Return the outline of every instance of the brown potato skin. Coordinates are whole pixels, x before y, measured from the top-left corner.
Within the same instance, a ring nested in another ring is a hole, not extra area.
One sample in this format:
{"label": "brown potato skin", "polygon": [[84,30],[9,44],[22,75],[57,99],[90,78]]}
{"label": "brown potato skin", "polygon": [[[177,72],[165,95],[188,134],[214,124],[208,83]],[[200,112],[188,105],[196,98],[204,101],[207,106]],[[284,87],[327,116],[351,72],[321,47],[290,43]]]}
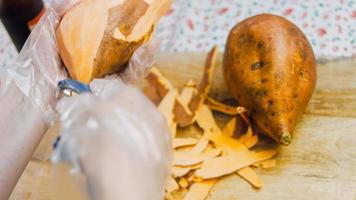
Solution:
{"label": "brown potato skin", "polygon": [[81,1],[70,9],[62,18],[56,32],[57,41],[59,53],[69,73],[70,77],[84,83],[88,83],[95,78],[100,78],[108,74],[115,73],[119,73],[126,69],[131,58],[135,51],[146,42],[150,40],[157,24],[162,16],[169,10],[172,0],[127,0],[123,1],[101,0],[89,0],[85,1]]}
{"label": "brown potato skin", "polygon": [[225,81],[229,90],[239,103],[249,111],[254,123],[261,132],[269,136],[278,142],[286,145],[291,142],[291,135],[296,125],[297,121],[303,113],[311,97],[316,85],[316,63],[314,54],[311,46],[305,36],[299,28],[284,18],[269,14],[262,14],[247,19],[236,25],[231,31],[228,37],[223,62],[223,69]]}
{"label": "brown potato skin", "polygon": [[120,5],[109,10],[109,18],[107,26],[100,46],[93,64],[94,73],[93,74],[93,78],[99,78],[107,74],[123,71],[126,68],[127,64],[135,51],[145,42],[150,39],[152,32],[153,34],[154,26],[138,41],[129,42],[113,38],[112,33],[118,26],[125,36],[127,36],[130,34],[139,19],[146,11],[149,5],[143,0],[131,0],[126,2],[122,5]]}

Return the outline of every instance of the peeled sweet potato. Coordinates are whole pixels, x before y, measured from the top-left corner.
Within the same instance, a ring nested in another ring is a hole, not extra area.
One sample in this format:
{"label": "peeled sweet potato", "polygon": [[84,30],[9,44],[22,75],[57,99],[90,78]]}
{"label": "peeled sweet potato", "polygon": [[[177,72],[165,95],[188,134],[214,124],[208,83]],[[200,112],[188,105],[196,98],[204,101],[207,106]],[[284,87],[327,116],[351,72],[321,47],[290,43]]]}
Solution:
{"label": "peeled sweet potato", "polygon": [[282,17],[268,14],[262,14],[247,19],[241,22],[234,27],[229,34],[226,46],[223,63],[224,67],[224,78],[230,92],[234,96],[241,106],[245,107],[250,113],[254,123],[261,132],[269,136],[278,142],[285,145],[290,144],[292,137],[292,133],[297,121],[301,116],[307,105],[311,97],[315,87],[316,81],[316,63],[312,48],[306,37],[299,28],[292,23]]}
{"label": "peeled sweet potato", "polygon": [[56,32],[58,46],[61,57],[72,78],[86,83],[90,82],[93,78],[100,77],[109,73],[123,70],[136,49],[146,41],[149,40],[160,18],[170,8],[171,0],[83,0],[66,13],[61,22]]}

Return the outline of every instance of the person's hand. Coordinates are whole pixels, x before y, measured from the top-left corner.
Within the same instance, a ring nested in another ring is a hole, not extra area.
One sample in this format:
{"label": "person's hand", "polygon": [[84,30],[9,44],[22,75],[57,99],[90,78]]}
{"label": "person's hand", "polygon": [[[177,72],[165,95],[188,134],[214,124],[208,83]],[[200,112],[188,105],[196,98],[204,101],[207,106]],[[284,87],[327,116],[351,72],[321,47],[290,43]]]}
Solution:
{"label": "person's hand", "polygon": [[[62,17],[66,11],[75,5],[79,0],[53,0],[47,9],[45,14],[32,32],[28,40],[25,44],[15,64],[0,69],[0,108],[2,115],[0,115],[0,157],[7,162],[0,163],[0,199],[7,199],[21,174],[26,166],[36,148],[51,122],[55,121],[56,113],[55,108],[60,97],[60,92],[57,87],[58,81],[69,78],[58,54],[58,49],[56,41],[55,31]],[[140,78],[145,70],[152,64],[152,52],[149,45],[138,50],[128,68],[128,71],[121,74],[121,78],[131,82],[133,77]],[[7,164],[11,162],[11,166]]]}
{"label": "person's hand", "polygon": [[0,97],[7,95],[6,91],[10,89],[14,83],[20,90],[24,94],[18,94],[19,97],[23,95],[34,104],[37,105],[44,114],[44,119],[48,119],[53,113],[55,104],[56,104],[58,95],[57,88],[57,82],[67,77],[67,73],[63,67],[58,52],[55,34],[55,30],[61,18],[66,11],[76,4],[80,0],[54,0],[47,8],[46,12],[32,32],[25,44],[18,57],[15,64],[7,67],[0,71],[1,75],[0,80]]}
{"label": "person's hand", "polygon": [[[59,99],[60,93],[57,87],[58,82],[69,77],[58,53],[55,31],[59,23],[62,16],[80,0],[53,0],[47,9],[46,13],[31,34],[20,53],[15,64],[7,67],[0,72],[0,97],[6,95],[5,91],[9,89],[13,82],[22,91],[23,95],[29,99],[33,104],[38,106],[44,115],[43,117],[48,123],[54,120],[55,107]],[[135,52],[130,61],[128,66],[124,72],[120,74],[120,78],[129,83],[142,79],[149,69],[153,64],[155,52],[159,49],[159,42],[158,41],[148,42],[143,45]]]}
{"label": "person's hand", "polygon": [[8,199],[16,183],[31,157],[43,135],[46,131],[54,113],[54,107],[57,101],[58,93],[56,88],[58,81],[66,77],[65,71],[61,65],[60,59],[57,53],[57,46],[54,31],[59,22],[61,16],[65,11],[77,2],[74,0],[57,0],[55,6],[50,6],[43,17],[40,22],[35,28],[23,48],[15,64],[0,69],[0,108],[1,112],[0,119],[0,156],[3,160],[0,164],[0,199]]}
{"label": "person's hand", "polygon": [[61,118],[61,137],[59,141],[52,160],[56,162],[63,161],[72,165],[76,171],[82,173],[86,178],[88,191],[91,199],[109,200],[113,199],[150,200],[163,199],[165,182],[169,175],[171,160],[171,137],[165,119],[154,106],[138,89],[119,80],[94,80],[91,85],[93,94],[84,94],[62,99],[57,105]]}

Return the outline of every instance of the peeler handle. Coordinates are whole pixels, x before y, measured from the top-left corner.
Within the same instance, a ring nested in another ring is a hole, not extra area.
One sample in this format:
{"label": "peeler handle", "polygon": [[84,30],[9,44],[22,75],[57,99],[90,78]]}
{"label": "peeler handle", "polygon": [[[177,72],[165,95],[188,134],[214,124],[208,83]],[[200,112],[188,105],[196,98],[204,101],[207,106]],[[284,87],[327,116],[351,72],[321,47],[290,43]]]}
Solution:
{"label": "peeler handle", "polygon": [[68,96],[72,96],[73,93],[79,94],[86,93],[91,93],[91,91],[90,86],[79,81],[68,79],[66,79],[58,82],[58,86],[61,91]]}

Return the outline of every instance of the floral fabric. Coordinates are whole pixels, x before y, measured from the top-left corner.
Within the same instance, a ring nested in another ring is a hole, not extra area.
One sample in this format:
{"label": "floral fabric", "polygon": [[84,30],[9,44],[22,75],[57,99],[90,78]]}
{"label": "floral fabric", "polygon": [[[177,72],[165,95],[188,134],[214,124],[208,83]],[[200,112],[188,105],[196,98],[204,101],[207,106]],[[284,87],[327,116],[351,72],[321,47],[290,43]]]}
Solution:
{"label": "floral fabric", "polygon": [[[311,43],[315,53],[318,58],[324,57],[328,58],[343,57],[356,57],[356,0],[175,0],[171,9],[162,20],[157,30],[157,34],[162,40],[162,50],[167,51],[207,51],[215,44],[219,45],[221,50],[223,49],[229,30],[237,23],[246,18],[261,13],[270,13],[280,15],[285,17],[297,25],[304,32]],[[7,65],[12,64],[17,54],[6,32],[0,22],[0,67]]]}

